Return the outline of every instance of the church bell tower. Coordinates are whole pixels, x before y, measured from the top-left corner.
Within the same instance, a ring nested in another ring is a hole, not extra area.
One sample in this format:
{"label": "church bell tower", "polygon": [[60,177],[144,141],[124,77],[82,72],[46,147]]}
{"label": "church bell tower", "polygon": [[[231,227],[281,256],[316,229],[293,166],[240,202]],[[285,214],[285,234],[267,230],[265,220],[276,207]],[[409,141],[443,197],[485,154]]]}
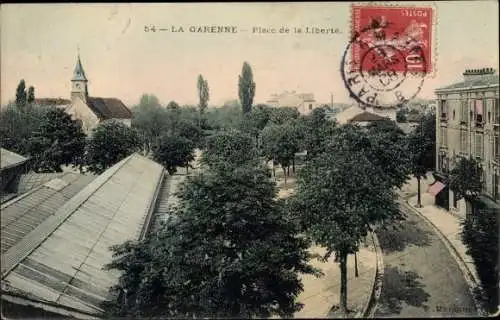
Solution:
{"label": "church bell tower", "polygon": [[73,76],[71,80],[72,84],[71,94],[71,98],[72,102],[75,98],[80,98],[85,104],[88,96],[88,90],[87,85],[88,81],[85,75],[80,58],[79,53],[77,57],[77,62],[74,71]]}

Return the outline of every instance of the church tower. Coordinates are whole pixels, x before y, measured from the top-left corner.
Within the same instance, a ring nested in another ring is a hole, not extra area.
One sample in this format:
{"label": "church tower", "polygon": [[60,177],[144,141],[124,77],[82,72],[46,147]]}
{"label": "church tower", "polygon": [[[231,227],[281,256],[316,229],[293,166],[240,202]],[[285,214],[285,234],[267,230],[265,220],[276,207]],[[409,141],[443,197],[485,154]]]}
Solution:
{"label": "church tower", "polygon": [[80,58],[79,53],[77,57],[77,62],[74,71],[73,76],[71,80],[72,84],[71,95],[71,99],[73,102],[76,98],[80,98],[85,103],[87,102],[88,92],[87,84],[88,82],[83,69]]}

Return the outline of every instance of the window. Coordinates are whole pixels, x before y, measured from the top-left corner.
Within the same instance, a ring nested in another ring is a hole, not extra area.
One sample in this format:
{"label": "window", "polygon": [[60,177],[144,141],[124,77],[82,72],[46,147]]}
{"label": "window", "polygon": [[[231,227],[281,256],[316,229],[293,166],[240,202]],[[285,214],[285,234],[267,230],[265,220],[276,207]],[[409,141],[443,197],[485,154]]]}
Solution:
{"label": "window", "polygon": [[455,120],[455,110],[453,110],[452,119]]}
{"label": "window", "polygon": [[476,133],[475,138],[475,153],[476,157],[483,158],[484,158],[483,149],[483,134],[481,133]]}
{"label": "window", "polygon": [[488,122],[491,123],[491,111],[488,111]]}
{"label": "window", "polygon": [[468,101],[466,100],[462,100],[461,103],[461,117],[460,121],[463,123],[468,123]]}
{"label": "window", "polygon": [[474,103],[474,110],[476,126],[482,126],[483,122],[483,113],[484,105],[483,100],[479,99],[476,99]]}
{"label": "window", "polygon": [[309,110],[312,110],[312,104],[309,104]]}
{"label": "window", "polygon": [[445,127],[441,127],[440,130],[441,141],[441,145],[442,147],[446,147],[447,145],[447,128]]}
{"label": "window", "polygon": [[500,123],[500,109],[499,100],[497,97],[494,101],[493,115],[494,123],[495,124],[499,125]]}
{"label": "window", "polygon": [[462,153],[466,153],[467,155],[468,143],[468,132],[465,130],[461,130],[460,133],[460,137],[461,147],[460,149]]}
{"label": "window", "polygon": [[441,120],[443,121],[447,120],[447,105],[446,100],[441,100],[440,104],[440,108]]}
{"label": "window", "polygon": [[500,139],[498,136],[494,136],[493,139],[493,151],[494,157],[498,163],[499,161],[500,163]]}
{"label": "window", "polygon": [[500,199],[499,188],[499,182],[500,184],[499,175],[497,174],[494,175],[493,184],[493,196],[495,201],[498,201]]}

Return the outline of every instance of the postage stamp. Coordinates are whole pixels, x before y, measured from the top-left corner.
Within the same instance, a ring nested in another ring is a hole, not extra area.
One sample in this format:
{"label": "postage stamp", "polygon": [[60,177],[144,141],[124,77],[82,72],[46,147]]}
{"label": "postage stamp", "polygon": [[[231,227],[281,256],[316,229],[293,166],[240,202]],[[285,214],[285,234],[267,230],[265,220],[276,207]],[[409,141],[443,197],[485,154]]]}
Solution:
{"label": "postage stamp", "polygon": [[396,7],[361,5],[352,5],[351,39],[343,55],[341,70],[344,82],[352,97],[362,104],[374,107],[396,107],[415,97],[419,92],[426,76],[433,71],[432,58],[432,35],[433,7]]}

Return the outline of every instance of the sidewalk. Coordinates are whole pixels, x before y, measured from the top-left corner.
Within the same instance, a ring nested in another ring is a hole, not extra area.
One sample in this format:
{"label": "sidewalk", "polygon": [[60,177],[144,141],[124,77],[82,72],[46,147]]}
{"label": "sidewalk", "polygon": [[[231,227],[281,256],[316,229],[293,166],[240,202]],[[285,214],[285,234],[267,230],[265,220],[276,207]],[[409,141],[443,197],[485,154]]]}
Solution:
{"label": "sidewalk", "polygon": [[[301,311],[295,313],[294,318],[325,318],[335,317],[335,315],[328,315],[333,305],[339,305],[340,297],[340,271],[339,264],[334,262],[334,254],[325,263],[315,259],[310,262],[315,267],[320,269],[325,274],[318,278],[312,275],[302,275],[301,278],[304,286],[304,290],[298,297],[297,301],[305,304]],[[348,308],[356,314],[364,312],[371,297],[375,278],[377,260],[374,246],[371,237],[367,237],[368,246],[361,247],[358,253],[358,271],[359,277],[355,278],[354,259],[354,255],[349,255],[347,264]],[[326,250],[320,246],[310,247],[310,251],[314,253],[324,254]]]}
{"label": "sidewalk", "polygon": [[467,254],[467,246],[463,243],[461,235],[463,219],[435,205],[435,200],[433,196],[426,192],[428,184],[434,180],[431,178],[421,184],[421,208],[416,208],[417,198],[415,185],[417,181],[411,181],[403,187],[400,195],[404,201],[404,205],[410,208],[415,212],[420,214],[423,218],[437,229],[438,233],[442,236],[446,246],[450,248],[450,252],[457,262],[470,288],[472,294],[473,289],[479,287],[481,283],[472,257]]}

